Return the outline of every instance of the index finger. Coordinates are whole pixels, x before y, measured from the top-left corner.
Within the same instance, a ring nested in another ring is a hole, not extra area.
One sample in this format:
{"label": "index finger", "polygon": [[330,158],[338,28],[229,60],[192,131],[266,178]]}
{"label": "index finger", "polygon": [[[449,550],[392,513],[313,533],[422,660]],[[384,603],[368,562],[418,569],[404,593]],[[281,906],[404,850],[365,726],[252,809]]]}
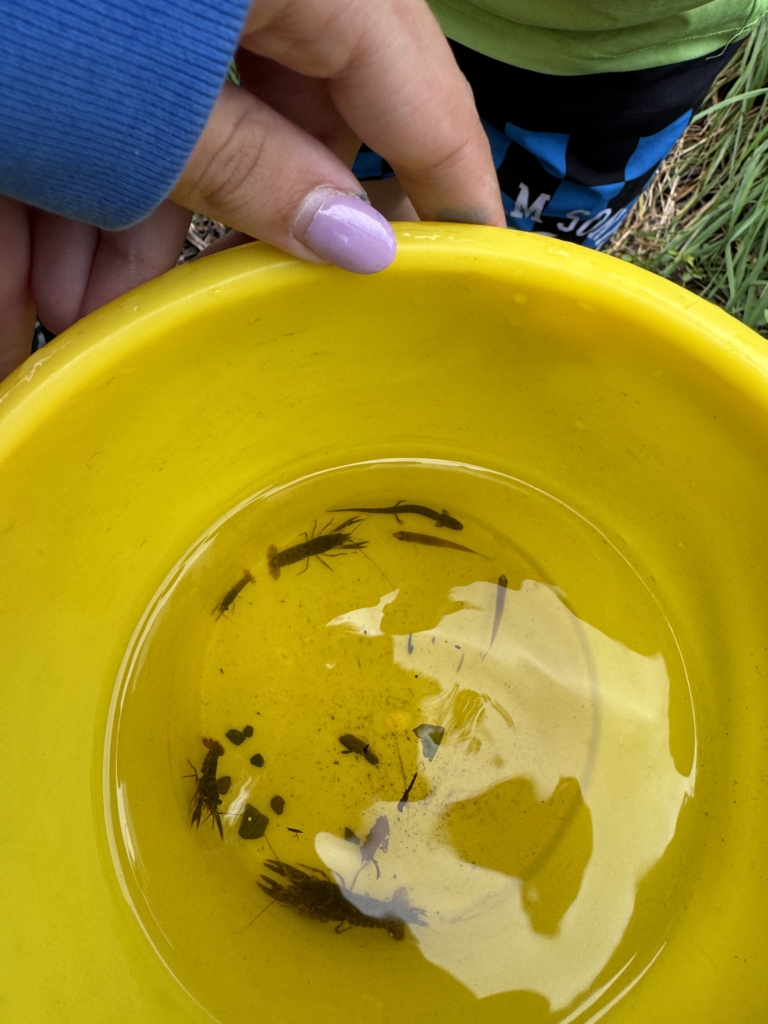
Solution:
{"label": "index finger", "polygon": [[390,163],[422,220],[462,221],[505,226],[502,202],[488,142],[475,108],[471,89],[456,64],[443,33],[424,0],[381,0],[373,5],[367,0],[258,0],[246,20],[240,45],[305,75],[327,79],[335,105],[351,129],[368,145]]}

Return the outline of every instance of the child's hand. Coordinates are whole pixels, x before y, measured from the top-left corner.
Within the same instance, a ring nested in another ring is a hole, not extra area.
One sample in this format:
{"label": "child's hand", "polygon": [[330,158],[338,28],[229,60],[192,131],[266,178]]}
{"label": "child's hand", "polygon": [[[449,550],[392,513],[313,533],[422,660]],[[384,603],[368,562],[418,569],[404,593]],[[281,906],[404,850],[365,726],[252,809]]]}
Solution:
{"label": "child's hand", "polygon": [[226,85],[172,196],[177,202],[311,261],[326,260],[360,273],[383,269],[394,255],[394,241],[384,220],[355,195],[363,190],[346,165],[355,156],[356,136],[389,161],[421,219],[505,224],[495,170],[470,91],[425,0],[260,0],[252,6],[241,39],[241,47],[255,57],[243,62],[245,90]]}
{"label": "child's hand", "polygon": [[362,188],[349,169],[361,139],[389,161],[421,218],[505,225],[495,171],[470,90],[424,0],[256,0],[240,37],[244,89],[226,84],[171,196],[143,222],[123,231],[107,232],[0,197],[4,244],[0,252],[0,380],[29,355],[36,309],[46,326],[56,334],[107,301],[174,266],[194,209],[307,260],[331,262],[354,272],[371,273],[387,267],[395,252],[394,237],[386,221],[359,197]]}
{"label": "child's hand", "polygon": [[30,208],[14,200],[0,196],[0,221],[3,225],[4,243],[0,251],[0,381],[30,355],[36,313],[49,330],[59,333],[83,316],[134,287],[170,269],[176,262],[189,226],[191,214],[168,199],[145,220],[123,231],[107,232],[94,226]]}
{"label": "child's hand", "polygon": [[0,222],[3,226],[3,243],[0,247],[0,381],[30,354],[35,320],[35,311],[29,286],[30,268],[29,220],[27,208],[14,200],[0,196]]}

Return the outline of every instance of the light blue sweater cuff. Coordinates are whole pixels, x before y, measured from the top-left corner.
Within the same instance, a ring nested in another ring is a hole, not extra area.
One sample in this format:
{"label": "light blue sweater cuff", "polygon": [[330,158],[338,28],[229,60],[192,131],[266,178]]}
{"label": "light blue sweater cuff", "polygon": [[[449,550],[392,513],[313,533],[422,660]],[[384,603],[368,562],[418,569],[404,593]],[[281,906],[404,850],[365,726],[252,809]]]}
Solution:
{"label": "light blue sweater cuff", "polygon": [[23,0],[0,0],[0,192],[32,205],[108,229],[125,228],[145,217],[166,197],[177,180],[211,112],[235,49],[249,5],[248,0]]}

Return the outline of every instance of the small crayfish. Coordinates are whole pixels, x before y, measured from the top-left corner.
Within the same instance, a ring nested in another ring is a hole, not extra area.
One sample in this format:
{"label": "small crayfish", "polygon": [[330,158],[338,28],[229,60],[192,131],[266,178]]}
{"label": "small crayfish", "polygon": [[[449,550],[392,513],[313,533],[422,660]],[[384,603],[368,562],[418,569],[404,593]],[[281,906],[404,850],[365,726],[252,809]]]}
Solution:
{"label": "small crayfish", "polygon": [[223,829],[218,808],[221,803],[220,795],[227,794],[231,784],[231,777],[227,776],[216,778],[218,760],[224,753],[223,747],[217,740],[203,737],[202,741],[208,752],[205,757],[199,775],[194,765],[190,762],[196,782],[196,789],[192,799],[193,809],[191,825],[199,826],[204,808],[208,812],[208,816],[217,827],[223,841]]}
{"label": "small crayfish", "polygon": [[246,585],[255,582],[254,578],[250,571],[246,569],[242,578],[229,589],[222,599],[214,608],[211,613],[219,619],[228,611],[232,608],[234,602]]}
{"label": "small crayfish", "polygon": [[426,924],[421,919],[425,912],[419,908],[410,906],[405,888],[400,886],[389,902],[355,894],[330,879],[323,870],[302,865],[307,870],[275,860],[266,860],[264,864],[266,868],[288,880],[288,884],[281,884],[269,876],[262,875],[263,883],[257,883],[262,890],[275,900],[290,907],[303,916],[326,923],[333,921],[339,922],[334,930],[338,935],[353,927],[382,928],[393,938],[399,941],[405,937],[405,924]]}
{"label": "small crayfish", "polygon": [[[317,536],[305,534],[305,541],[281,551],[272,544],[268,549],[267,555],[268,567],[271,575],[275,580],[279,579],[281,568],[303,561],[308,563],[298,574],[307,571],[310,557],[316,557],[327,569],[331,568],[322,556],[337,557],[351,551],[364,549],[368,541],[354,541],[348,527],[356,527],[362,521],[360,517],[352,517],[326,533],[333,520],[326,524]],[[337,548],[335,554],[327,554]]]}

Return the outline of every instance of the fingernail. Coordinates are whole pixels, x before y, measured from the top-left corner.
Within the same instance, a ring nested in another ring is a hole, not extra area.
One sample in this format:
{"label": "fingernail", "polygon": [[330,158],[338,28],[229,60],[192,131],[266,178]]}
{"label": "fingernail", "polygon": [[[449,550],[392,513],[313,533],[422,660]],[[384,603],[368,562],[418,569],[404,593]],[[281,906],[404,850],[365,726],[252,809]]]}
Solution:
{"label": "fingernail", "polygon": [[318,188],[308,196],[297,218],[293,234],[320,257],[346,270],[361,274],[377,273],[389,266],[396,255],[396,239],[389,222],[362,198],[327,188]]}

